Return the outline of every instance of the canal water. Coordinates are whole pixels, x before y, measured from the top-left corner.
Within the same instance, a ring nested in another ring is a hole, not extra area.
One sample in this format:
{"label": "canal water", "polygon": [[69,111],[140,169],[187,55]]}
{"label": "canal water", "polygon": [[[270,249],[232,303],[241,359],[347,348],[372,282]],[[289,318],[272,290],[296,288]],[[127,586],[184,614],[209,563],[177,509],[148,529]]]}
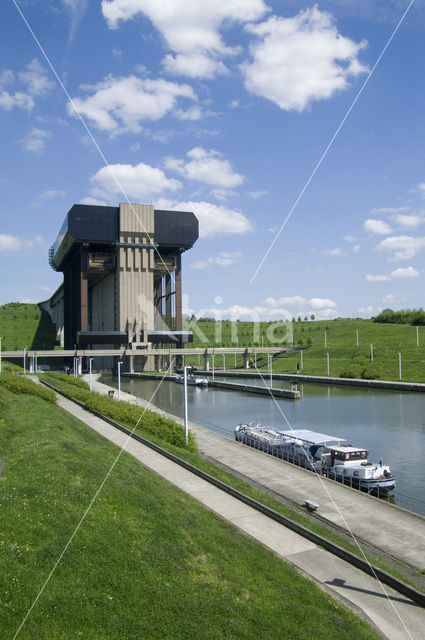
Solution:
{"label": "canal water", "polygon": [[[318,384],[297,385],[302,394],[299,400],[281,398],[274,400],[270,397],[221,389],[188,387],[188,412],[190,421],[220,433],[232,439],[234,427],[237,423],[257,420],[263,424],[281,428],[307,428],[346,439],[351,444],[368,448],[370,461],[377,463],[382,456],[384,464],[389,464],[398,481],[394,494],[394,502],[400,506],[425,516],[425,394]],[[121,377],[121,388],[176,416],[183,417],[183,385],[165,381],[160,384],[155,380],[143,380]],[[116,379],[105,376],[104,382],[117,387]],[[275,381],[272,386],[284,386]],[[248,384],[253,384],[255,379],[250,379]]]}

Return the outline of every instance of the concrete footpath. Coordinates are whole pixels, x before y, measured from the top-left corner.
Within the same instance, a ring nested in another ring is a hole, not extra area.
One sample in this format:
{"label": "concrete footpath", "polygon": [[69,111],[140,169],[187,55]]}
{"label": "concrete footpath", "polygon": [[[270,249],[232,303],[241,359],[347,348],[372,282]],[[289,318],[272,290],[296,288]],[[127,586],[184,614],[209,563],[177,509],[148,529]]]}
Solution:
{"label": "concrete footpath", "polygon": [[[125,450],[146,466],[223,518],[228,520],[245,533],[251,536],[309,576],[320,583],[336,597],[343,600],[358,613],[362,615],[386,637],[391,640],[422,639],[425,626],[425,609],[386,586],[300,536],[268,518],[254,509],[241,502],[138,442],[128,437],[104,421],[59,395],[59,405],[119,447],[125,446]],[[264,455],[246,448],[247,452],[262,456],[256,463],[258,474],[262,466]],[[96,390],[105,392],[106,386],[95,382]],[[238,456],[242,453],[239,445],[223,438],[225,442],[236,445]],[[134,402],[139,403],[136,399],[128,396]],[[123,394],[123,399],[127,399],[127,394]]]}

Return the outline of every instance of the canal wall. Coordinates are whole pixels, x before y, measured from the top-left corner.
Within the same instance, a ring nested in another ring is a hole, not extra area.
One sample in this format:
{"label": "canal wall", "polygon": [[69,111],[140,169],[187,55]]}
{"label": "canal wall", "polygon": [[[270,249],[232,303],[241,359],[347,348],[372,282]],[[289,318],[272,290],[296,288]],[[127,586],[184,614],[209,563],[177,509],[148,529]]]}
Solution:
{"label": "canal wall", "polygon": [[[423,383],[392,381],[344,378],[321,376],[314,376],[299,374],[283,374],[273,373],[272,378],[278,380],[285,380],[300,383],[306,382],[330,385],[338,385],[367,388],[371,388],[421,392],[425,392],[425,384]],[[252,378],[268,380],[270,375],[267,371],[260,374],[251,372],[221,371],[214,370],[214,377],[219,376],[242,378]],[[200,375],[211,376],[213,372],[209,371],[196,370]]]}
{"label": "canal wall", "polygon": [[[252,393],[263,395],[273,395],[273,397],[282,397],[292,399],[298,399],[302,396],[299,390],[294,390],[265,387],[261,387],[254,385],[209,380],[208,385],[209,387],[220,388],[229,390],[233,390],[241,392]],[[159,375],[139,373],[122,373],[121,376],[138,379],[176,381],[176,377],[168,375],[163,376]]]}

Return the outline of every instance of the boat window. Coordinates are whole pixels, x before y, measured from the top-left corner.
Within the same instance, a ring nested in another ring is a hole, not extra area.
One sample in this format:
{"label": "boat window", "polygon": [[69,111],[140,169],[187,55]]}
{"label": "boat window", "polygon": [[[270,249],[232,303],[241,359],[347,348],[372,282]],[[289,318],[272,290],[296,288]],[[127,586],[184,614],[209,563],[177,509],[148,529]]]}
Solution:
{"label": "boat window", "polygon": [[359,472],[358,471],[354,471],[354,476],[359,476]]}
{"label": "boat window", "polygon": [[347,455],[347,459],[353,460],[360,459],[367,459],[367,451],[360,451],[362,450],[358,451],[351,452],[348,454]]}

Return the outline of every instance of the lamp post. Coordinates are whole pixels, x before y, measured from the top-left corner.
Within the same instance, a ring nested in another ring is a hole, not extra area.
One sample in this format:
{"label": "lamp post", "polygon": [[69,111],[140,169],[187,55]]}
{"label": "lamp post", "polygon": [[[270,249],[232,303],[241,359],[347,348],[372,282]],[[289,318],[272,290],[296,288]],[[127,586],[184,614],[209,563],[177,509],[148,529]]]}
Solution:
{"label": "lamp post", "polygon": [[399,359],[399,378],[401,381],[402,377],[402,357],[400,352],[398,353]]}
{"label": "lamp post", "polygon": [[117,366],[118,372],[118,401],[120,401],[121,386],[120,381],[120,368],[121,370],[122,361],[118,361],[118,368]]}
{"label": "lamp post", "polygon": [[371,362],[373,362],[373,344],[370,344],[371,358]]}
{"label": "lamp post", "polygon": [[303,351],[301,348],[300,355],[300,361],[301,369],[303,369]]}
{"label": "lamp post", "polygon": [[272,388],[272,360],[273,356],[269,355],[268,356],[268,365],[270,377],[270,388]]}
{"label": "lamp post", "polygon": [[2,341],[3,337],[0,337],[0,375],[2,371]]}
{"label": "lamp post", "polygon": [[89,358],[89,390],[92,391],[92,364],[93,358]]}
{"label": "lamp post", "polygon": [[358,348],[359,344],[359,333],[357,328],[356,330],[356,345]]}
{"label": "lamp post", "polygon": [[188,406],[187,393],[187,368],[185,365],[184,370],[184,421],[185,437],[185,441],[187,445],[188,439],[188,409],[187,404]]}
{"label": "lamp post", "polygon": [[216,380],[215,379],[214,375],[215,369],[215,357],[213,353],[212,355],[212,381]]}
{"label": "lamp post", "polygon": [[329,353],[326,353],[327,359],[327,374],[329,377],[330,373],[330,368],[329,357]]}
{"label": "lamp post", "polygon": [[23,370],[24,376],[26,373],[26,358],[27,346],[25,346],[23,352]]}

